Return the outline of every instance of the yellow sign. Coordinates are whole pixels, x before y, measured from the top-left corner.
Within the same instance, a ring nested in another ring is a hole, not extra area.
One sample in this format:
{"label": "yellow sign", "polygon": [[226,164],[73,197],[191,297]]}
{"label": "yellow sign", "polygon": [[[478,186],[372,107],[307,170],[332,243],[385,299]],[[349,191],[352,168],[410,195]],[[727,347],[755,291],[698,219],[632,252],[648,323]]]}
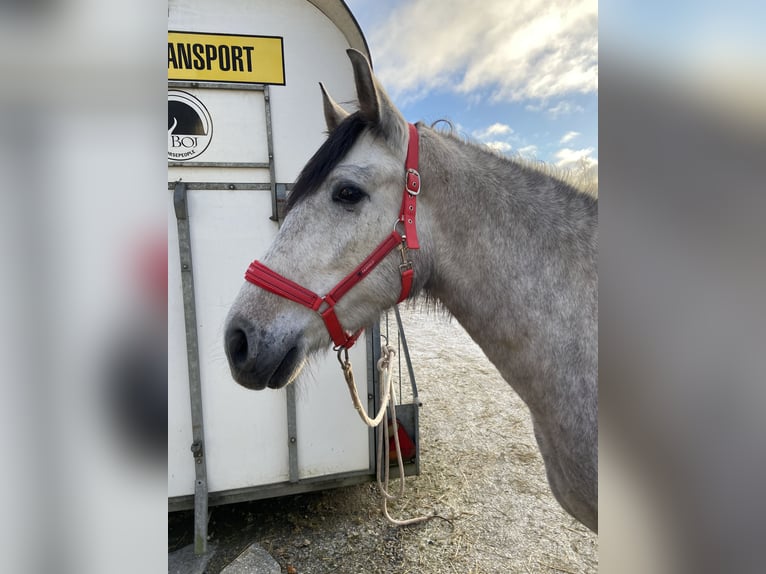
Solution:
{"label": "yellow sign", "polygon": [[193,33],[187,32],[168,32],[168,80],[175,80],[272,84],[285,85],[283,48],[283,38],[276,37]]}

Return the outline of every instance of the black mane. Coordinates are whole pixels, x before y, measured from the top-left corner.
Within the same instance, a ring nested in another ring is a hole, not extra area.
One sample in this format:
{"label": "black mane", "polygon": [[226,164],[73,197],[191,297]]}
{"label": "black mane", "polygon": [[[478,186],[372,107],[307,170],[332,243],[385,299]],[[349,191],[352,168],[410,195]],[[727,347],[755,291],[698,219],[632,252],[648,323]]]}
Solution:
{"label": "black mane", "polygon": [[288,196],[286,207],[288,211],[303,199],[318,189],[330,173],[347,154],[366,128],[372,128],[371,124],[360,117],[357,111],[346,118],[330,133],[328,138],[304,167]]}

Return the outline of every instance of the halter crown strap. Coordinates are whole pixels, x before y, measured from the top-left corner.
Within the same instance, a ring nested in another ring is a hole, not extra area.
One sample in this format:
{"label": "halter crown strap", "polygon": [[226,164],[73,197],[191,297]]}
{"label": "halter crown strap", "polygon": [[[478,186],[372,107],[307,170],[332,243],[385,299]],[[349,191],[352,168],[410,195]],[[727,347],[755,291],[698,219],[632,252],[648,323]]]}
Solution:
{"label": "halter crown strap", "polygon": [[257,260],[252,262],[245,273],[245,280],[272,293],[300,304],[320,314],[336,348],[350,348],[362,333],[363,329],[351,334],[347,333],[341,325],[335,312],[337,302],[372,271],[389,253],[399,247],[402,261],[400,268],[402,288],[397,302],[401,302],[409,296],[414,275],[412,264],[407,255],[407,250],[419,248],[416,226],[416,201],[420,191],[420,176],[417,170],[418,164],[419,138],[416,126],[409,124],[409,136],[407,156],[405,164],[406,178],[401,208],[397,223],[402,223],[403,233],[399,233],[396,229],[379,244],[367,258],[323,297],[279,274]]}
{"label": "halter crown strap", "polygon": [[400,220],[404,225],[404,236],[406,243],[408,249],[418,249],[419,245],[416,227],[416,201],[421,189],[420,182],[420,175],[417,170],[418,166],[419,136],[416,126],[409,124],[409,139],[407,156],[405,162],[406,178],[405,191],[400,212]]}

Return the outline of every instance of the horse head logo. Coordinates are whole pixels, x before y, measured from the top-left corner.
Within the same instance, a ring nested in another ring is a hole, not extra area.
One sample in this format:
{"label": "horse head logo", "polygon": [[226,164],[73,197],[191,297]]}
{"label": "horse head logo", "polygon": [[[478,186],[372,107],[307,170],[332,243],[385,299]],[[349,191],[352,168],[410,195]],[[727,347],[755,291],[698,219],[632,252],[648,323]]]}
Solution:
{"label": "horse head logo", "polygon": [[175,161],[185,161],[198,156],[208,147],[212,137],[212,122],[209,112],[200,100],[188,93],[174,90],[168,93],[168,159]]}

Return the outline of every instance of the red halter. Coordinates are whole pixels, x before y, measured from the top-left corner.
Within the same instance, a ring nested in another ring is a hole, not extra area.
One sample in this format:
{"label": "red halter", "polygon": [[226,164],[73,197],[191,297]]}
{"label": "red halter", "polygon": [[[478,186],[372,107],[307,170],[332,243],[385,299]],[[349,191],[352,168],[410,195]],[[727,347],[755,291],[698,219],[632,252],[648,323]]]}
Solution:
{"label": "red halter", "polygon": [[[409,123],[409,141],[405,166],[406,180],[399,217],[392,233],[355,269],[335,286],[329,293],[322,297],[270,269],[258,261],[253,261],[244,275],[246,280],[270,292],[298,303],[320,314],[337,349],[344,348],[348,349],[356,342],[363,329],[351,334],[345,332],[335,313],[335,306],[342,297],[364,278],[393,250],[399,247],[402,261],[400,267],[402,287],[398,303],[409,297],[413,276],[412,263],[408,256],[408,249],[419,249],[416,226],[416,200],[420,190],[420,176],[417,170],[419,141],[417,128]],[[401,222],[404,233],[399,233],[397,228]]]}

